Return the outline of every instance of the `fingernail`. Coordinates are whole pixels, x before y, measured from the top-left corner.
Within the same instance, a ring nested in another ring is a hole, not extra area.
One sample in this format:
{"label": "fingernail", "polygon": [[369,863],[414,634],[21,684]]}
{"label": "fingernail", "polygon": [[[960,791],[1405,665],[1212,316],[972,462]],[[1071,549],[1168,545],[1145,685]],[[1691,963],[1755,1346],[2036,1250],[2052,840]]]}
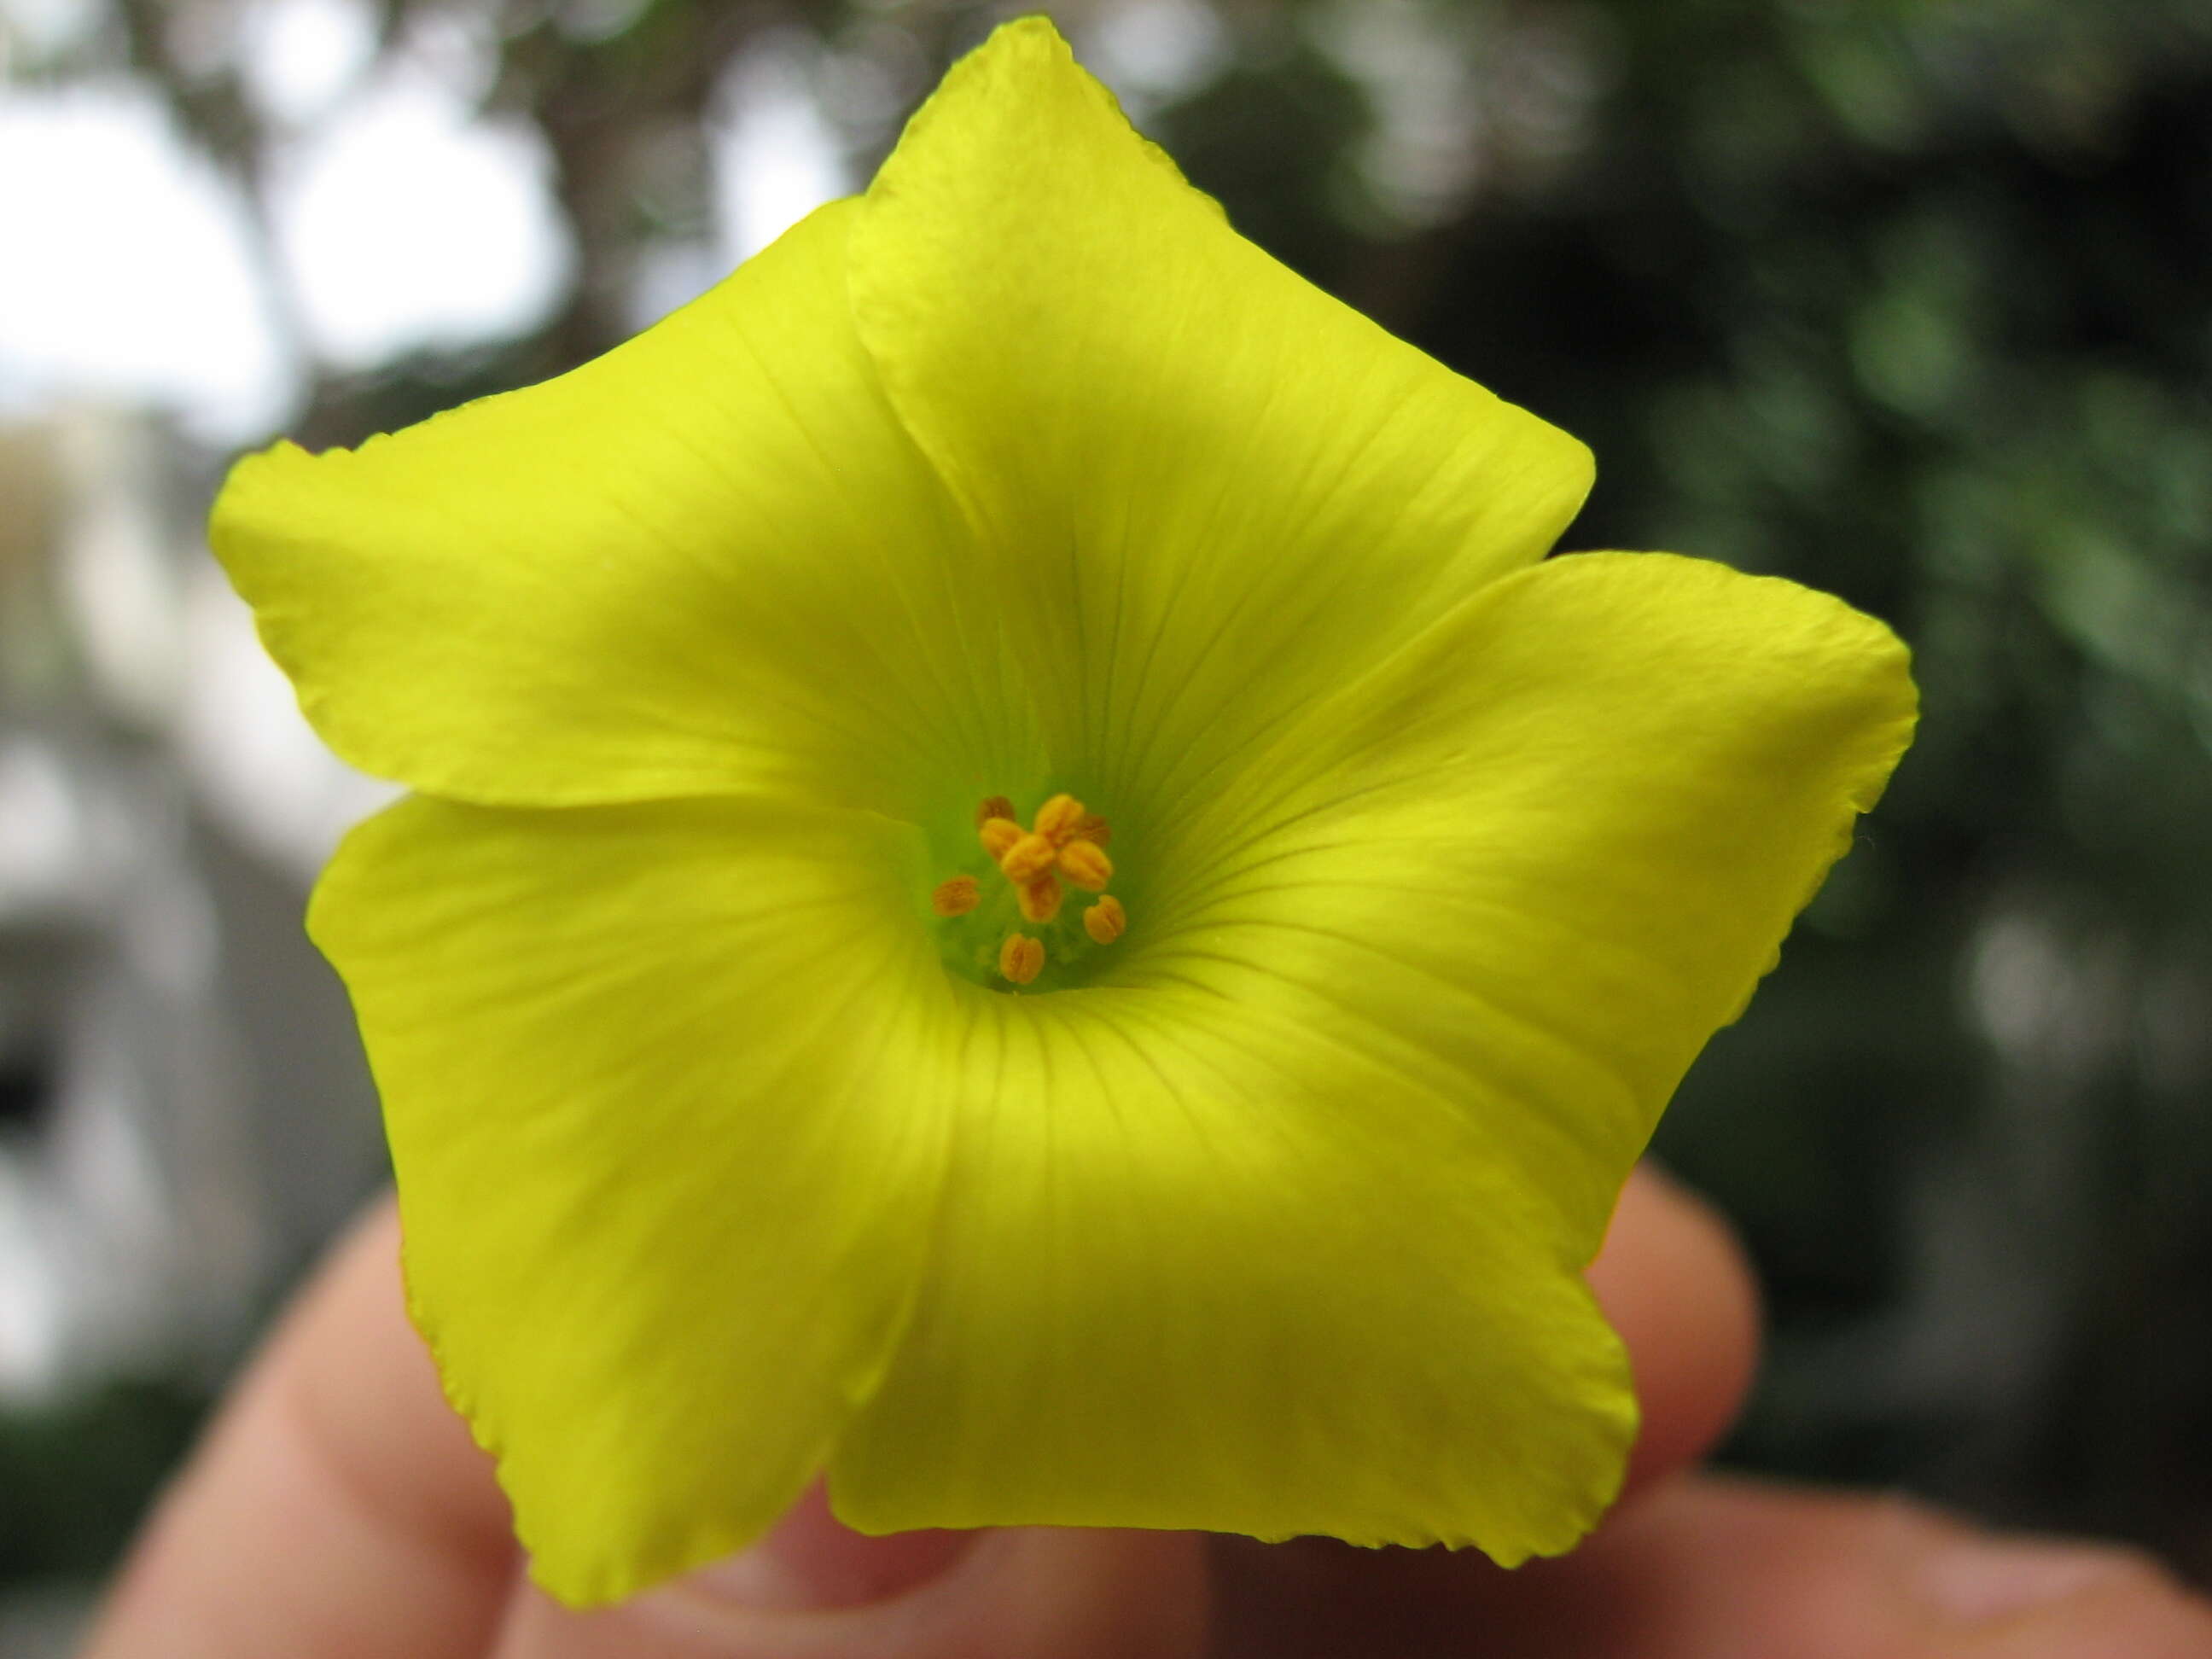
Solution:
{"label": "fingernail", "polygon": [[769,1611],[815,1611],[859,1607],[895,1597],[942,1575],[963,1555],[979,1534],[964,1531],[930,1530],[871,1536],[854,1531],[836,1520],[819,1482],[771,1532],[747,1552],[692,1575],[688,1586],[701,1595]]}
{"label": "fingernail", "polygon": [[2136,1559],[2124,1550],[2067,1543],[1969,1537],[1949,1539],[1932,1546],[1916,1557],[1915,1570],[1928,1601],[1950,1619],[1966,1624],[1992,1624],[2071,1595],[2088,1587],[2131,1571]]}

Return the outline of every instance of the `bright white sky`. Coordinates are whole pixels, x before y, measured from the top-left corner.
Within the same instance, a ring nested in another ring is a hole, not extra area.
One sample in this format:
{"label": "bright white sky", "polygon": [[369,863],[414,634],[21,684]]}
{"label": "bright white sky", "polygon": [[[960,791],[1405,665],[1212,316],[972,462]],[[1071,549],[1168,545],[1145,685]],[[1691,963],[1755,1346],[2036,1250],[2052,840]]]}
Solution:
{"label": "bright white sky", "polygon": [[[106,0],[0,0],[0,419],[80,397],[167,408],[210,444],[251,445],[281,429],[296,408],[304,358],[362,369],[416,347],[464,344],[524,332],[560,301],[574,256],[548,189],[550,160],[533,131],[474,115],[494,62],[485,22],[464,9],[424,10],[398,52],[380,66],[367,0],[240,0],[236,33],[211,48],[229,53],[283,139],[273,154],[267,205],[272,246],[261,246],[240,192],[175,133],[156,100],[127,78],[58,88],[6,83],[9,46],[28,59],[96,27]],[[713,244],[647,250],[629,309],[640,326],[691,297],[819,203],[853,187],[807,84],[809,41],[773,37],[731,68],[708,137],[719,226]],[[1205,0],[1129,0],[1092,18],[1083,54],[1140,108],[1216,63],[1224,38]]]}
{"label": "bright white sky", "polygon": [[[434,14],[381,65],[363,0],[248,0],[229,51],[280,133],[266,191],[271,234],[264,246],[240,191],[176,133],[157,100],[127,77],[60,88],[7,84],[6,53],[50,51],[95,21],[103,0],[0,0],[0,420],[44,417],[62,432],[106,433],[100,408],[167,410],[212,447],[251,447],[295,418],[309,362],[366,368],[415,347],[499,338],[526,331],[560,301],[574,253],[548,187],[550,159],[532,131],[475,117],[491,65],[490,45],[457,13]],[[329,757],[299,716],[289,688],[254,642],[249,617],[210,564],[191,562],[181,600],[152,521],[104,535],[73,534],[64,560],[88,660],[110,699],[167,712],[191,775],[224,821],[253,846],[310,875],[345,825],[383,796]],[[697,294],[820,202],[847,189],[837,145],[805,90],[808,63],[799,41],[774,41],[731,70],[709,137],[719,227],[714,242],[667,248],[642,271],[631,308],[640,326]],[[137,499],[141,468],[103,451],[94,497],[109,504]]]}
{"label": "bright white sky", "polygon": [[[293,135],[276,152],[269,192],[274,258],[293,309],[288,324],[238,192],[177,137],[155,101],[130,81],[0,91],[0,416],[85,394],[174,409],[199,435],[216,444],[249,444],[283,425],[299,394],[301,353],[349,369],[370,366],[413,347],[490,339],[527,330],[560,301],[574,254],[548,190],[550,159],[526,126],[495,125],[471,113],[489,67],[487,43],[450,19],[418,31],[392,62],[373,68],[370,14],[360,0],[258,0],[234,46],[256,98]],[[739,65],[712,143],[722,224],[716,248],[653,268],[640,322],[690,297],[814,205],[847,187],[833,141],[804,90],[799,58],[781,47]],[[0,0],[0,40],[49,41],[82,23],[95,0]]]}
{"label": "bright white sky", "polygon": [[239,437],[276,421],[288,399],[287,377],[261,283],[250,259],[244,209],[212,168],[181,150],[151,100],[121,85],[0,96],[0,412],[22,412],[57,393],[105,393],[179,405],[212,434]]}

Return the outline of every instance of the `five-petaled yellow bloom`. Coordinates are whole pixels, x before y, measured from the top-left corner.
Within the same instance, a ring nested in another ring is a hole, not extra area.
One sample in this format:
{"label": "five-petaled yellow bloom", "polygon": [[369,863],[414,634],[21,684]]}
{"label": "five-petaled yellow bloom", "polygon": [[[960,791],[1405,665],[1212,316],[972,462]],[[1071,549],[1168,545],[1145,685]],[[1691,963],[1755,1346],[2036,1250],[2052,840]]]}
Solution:
{"label": "five-petaled yellow bloom", "polygon": [[1880,624],[1796,586],[1662,554],[1543,557],[1590,481],[1582,447],[1386,335],[1241,240],[1035,20],[1009,26],[951,72],[864,196],[823,208],[697,302],[579,371],[341,453],[282,447],[240,463],[215,509],[214,542],[319,730],[343,755],[416,792],[350,837],[316,893],[310,927],[349,984],[389,1117],[412,1306],[454,1401],[494,1451],[541,1583],[571,1601],[602,1601],[747,1542],[824,1471],[837,1513],[864,1530],[1041,1522],[1476,1545],[1504,1563],[1571,1546],[1611,1498],[1636,1419],[1622,1353],[1579,1276],[1664,1102],[1707,1036],[1736,1012],[1908,739],[1914,700],[1902,649]]}

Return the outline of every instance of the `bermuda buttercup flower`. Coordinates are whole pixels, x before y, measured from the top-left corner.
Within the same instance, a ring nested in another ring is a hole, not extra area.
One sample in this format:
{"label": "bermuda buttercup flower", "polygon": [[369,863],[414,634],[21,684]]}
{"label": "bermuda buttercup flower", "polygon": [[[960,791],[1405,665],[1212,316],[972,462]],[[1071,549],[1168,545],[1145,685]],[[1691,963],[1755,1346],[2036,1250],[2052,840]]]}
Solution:
{"label": "bermuda buttercup flower", "polygon": [[1882,626],[1804,588],[1665,554],[1546,555],[1589,484],[1586,452],[1306,285],[1247,242],[1131,128],[1042,21],[1012,24],[950,73],[865,195],[822,209],[700,301],[574,374],[321,456],[284,445],[240,463],[216,506],[213,541],[319,729],[342,754],[416,792],[349,839],[314,896],[309,926],[349,986],[388,1116],[411,1305],[453,1401],[494,1452],[540,1582],[570,1601],[599,1601],[748,1542],[818,1474],[857,1528],[1097,1523],[1477,1546],[1504,1563],[1571,1547],[1613,1495],[1636,1419],[1623,1353],[1582,1280],[1624,1177],[1702,1042],[1738,1011],[1907,740],[1914,702],[1902,649]]}

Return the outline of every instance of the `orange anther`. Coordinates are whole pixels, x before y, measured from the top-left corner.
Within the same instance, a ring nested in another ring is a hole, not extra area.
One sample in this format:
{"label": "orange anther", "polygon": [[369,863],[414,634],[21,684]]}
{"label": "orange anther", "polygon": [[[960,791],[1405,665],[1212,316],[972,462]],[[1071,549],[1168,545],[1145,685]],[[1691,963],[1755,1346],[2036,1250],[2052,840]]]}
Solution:
{"label": "orange anther", "polygon": [[1025,921],[1039,924],[1051,921],[1059,914],[1063,900],[1063,890],[1058,880],[1049,872],[1022,884],[1018,888],[1018,899],[1020,913]]}
{"label": "orange anther", "polygon": [[1076,835],[1078,826],[1087,815],[1082,803],[1070,794],[1060,793],[1048,799],[1036,813],[1034,827],[1036,833],[1048,839],[1055,848],[1064,845]]}
{"label": "orange anther", "polygon": [[998,856],[1000,867],[1008,878],[1018,884],[1027,883],[1052,867],[1056,850],[1048,837],[1036,834],[1024,834]]}
{"label": "orange anther", "polygon": [[1025,833],[1018,823],[1010,817],[993,817],[984,821],[979,828],[979,839],[983,848],[994,862],[1001,859],[1008,849],[1023,838]]}
{"label": "orange anther", "polygon": [[1083,921],[1085,931],[1095,942],[1102,945],[1112,943],[1122,934],[1127,926],[1126,911],[1119,900],[1111,896],[1104,896],[1084,911]]}
{"label": "orange anther", "polygon": [[1058,869],[1072,884],[1090,892],[1102,892],[1111,879],[1114,867],[1107,854],[1094,842],[1085,840],[1073,840],[1060,848],[1057,857]]}
{"label": "orange anther", "polygon": [[1015,819],[1016,814],[1012,802],[1005,796],[993,796],[982,801],[976,810],[975,823],[979,828],[992,818]]}
{"label": "orange anther", "polygon": [[976,878],[963,874],[947,880],[933,890],[932,896],[932,908],[938,916],[949,918],[963,915],[975,908],[980,901],[980,890]]}
{"label": "orange anther", "polygon": [[1027,985],[1036,978],[1045,962],[1045,951],[1042,941],[1018,933],[1008,937],[1002,945],[999,960],[1000,973],[1015,985]]}

